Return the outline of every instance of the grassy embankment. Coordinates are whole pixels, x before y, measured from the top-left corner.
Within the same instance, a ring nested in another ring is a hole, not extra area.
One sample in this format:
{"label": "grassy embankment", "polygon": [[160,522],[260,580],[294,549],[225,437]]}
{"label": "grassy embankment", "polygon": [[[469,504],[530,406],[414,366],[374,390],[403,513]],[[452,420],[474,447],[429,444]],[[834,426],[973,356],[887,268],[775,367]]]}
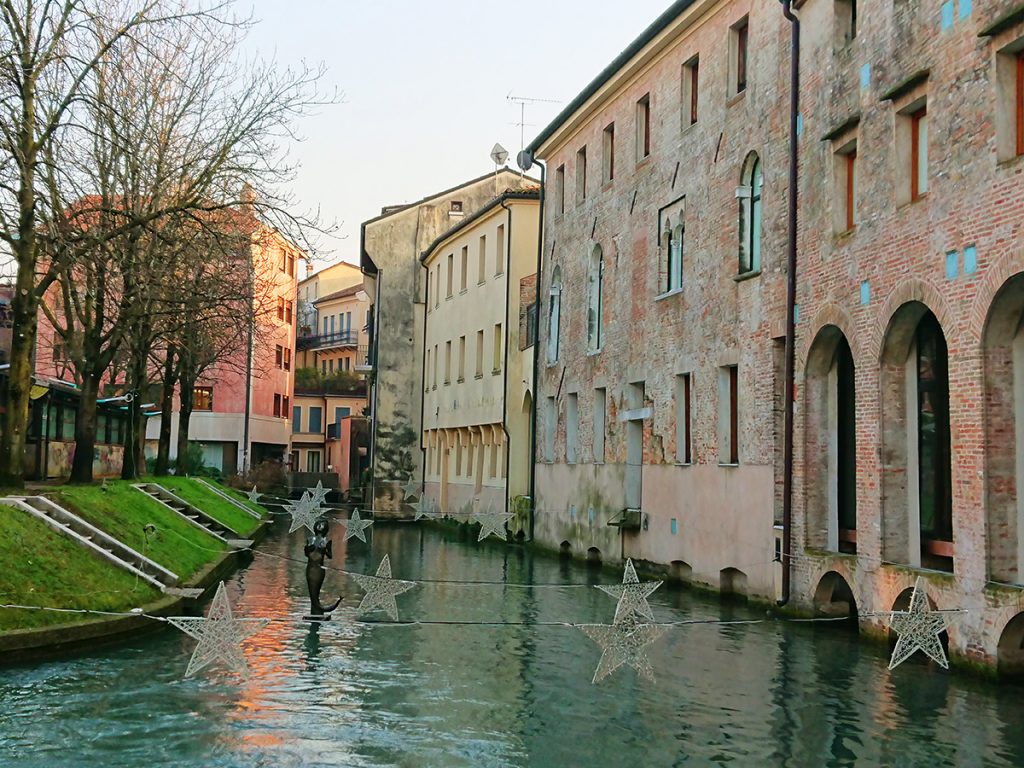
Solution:
{"label": "grassy embankment", "polygon": [[[98,556],[19,509],[0,507],[0,603],[8,604],[124,611],[151,603],[161,598],[159,590]],[[99,484],[60,486],[45,492],[50,498],[178,575],[183,584],[227,551],[227,546],[124,481],[108,481],[106,491]],[[196,482],[186,478],[164,478],[187,500],[233,528],[238,524],[248,534],[258,522]],[[18,628],[33,628],[102,618],[56,612],[0,609],[0,631]],[[150,524],[156,526],[156,534],[146,535],[145,527]]]}
{"label": "grassy embankment", "polygon": [[[183,500],[204,511],[235,532],[243,536],[248,536],[259,526],[260,521],[217,494],[194,478],[172,477],[146,477],[143,482],[152,482],[160,485],[176,495]],[[245,497],[240,497],[228,489],[222,489],[248,508],[262,514],[262,509],[256,505],[251,505]]]}

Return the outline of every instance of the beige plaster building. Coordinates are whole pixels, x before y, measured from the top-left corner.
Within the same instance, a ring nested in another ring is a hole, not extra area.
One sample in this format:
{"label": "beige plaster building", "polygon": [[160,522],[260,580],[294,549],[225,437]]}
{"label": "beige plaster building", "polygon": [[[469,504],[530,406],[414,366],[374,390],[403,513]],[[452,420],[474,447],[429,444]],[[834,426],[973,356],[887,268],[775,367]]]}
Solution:
{"label": "beige plaster building", "polygon": [[348,287],[362,284],[363,280],[359,266],[345,262],[339,262],[308,275],[297,284],[297,335],[316,335],[319,331],[319,326],[315,302],[324,297]]}
{"label": "beige plaster building", "polygon": [[440,510],[456,514],[489,509],[504,510],[512,497],[525,495],[529,488],[533,345],[520,343],[520,282],[536,271],[539,191],[507,191],[438,238],[420,258],[426,277],[424,352],[422,364],[423,417],[422,436],[424,497],[434,501]]}
{"label": "beige plaster building", "polygon": [[368,337],[367,330],[370,302],[361,282],[330,293],[312,302],[313,310],[314,332],[297,338],[298,368],[313,368],[328,376],[341,371],[354,373],[366,360]]}

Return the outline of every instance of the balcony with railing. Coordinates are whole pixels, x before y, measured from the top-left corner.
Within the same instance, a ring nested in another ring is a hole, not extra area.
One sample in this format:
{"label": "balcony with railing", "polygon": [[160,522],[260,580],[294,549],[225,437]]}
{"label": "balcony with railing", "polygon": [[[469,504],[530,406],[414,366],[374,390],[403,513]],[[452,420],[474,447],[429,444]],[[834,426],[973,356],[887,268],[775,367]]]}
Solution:
{"label": "balcony with railing", "polygon": [[349,349],[359,346],[359,333],[356,329],[343,331],[312,335],[299,335],[296,339],[296,346],[298,351],[313,350],[320,352]]}

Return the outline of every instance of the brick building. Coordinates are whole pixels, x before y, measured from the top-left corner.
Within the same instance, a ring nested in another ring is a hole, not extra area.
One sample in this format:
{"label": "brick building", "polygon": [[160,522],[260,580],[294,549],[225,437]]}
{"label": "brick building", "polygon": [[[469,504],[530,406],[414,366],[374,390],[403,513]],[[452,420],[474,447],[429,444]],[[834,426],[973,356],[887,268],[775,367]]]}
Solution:
{"label": "brick building", "polygon": [[[947,634],[952,655],[1019,670],[1024,624],[1019,604],[1024,576],[1024,505],[1016,493],[1024,467],[1017,429],[1024,406],[1024,83],[1024,10],[1018,2],[872,3],[812,0],[800,4],[799,210],[792,599],[799,607],[870,612],[904,606],[919,575],[937,607],[969,609]],[[547,166],[539,354],[536,534],[543,543],[606,558],[641,557],[725,590],[775,596],[781,569],[773,564],[781,505],[790,26],[776,3],[677,1],[593,82],[529,147]],[[881,617],[862,617],[864,631],[883,630]]]}

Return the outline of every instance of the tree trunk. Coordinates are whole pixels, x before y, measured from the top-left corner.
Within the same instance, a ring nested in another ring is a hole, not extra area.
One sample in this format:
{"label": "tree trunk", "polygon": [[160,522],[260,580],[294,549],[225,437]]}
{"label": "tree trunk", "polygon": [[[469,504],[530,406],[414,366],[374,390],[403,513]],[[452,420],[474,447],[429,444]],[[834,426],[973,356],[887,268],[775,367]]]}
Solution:
{"label": "tree trunk", "polygon": [[[121,477],[126,480],[137,479],[145,465],[144,453],[145,431],[145,420],[141,407],[146,394],[146,373],[149,348],[141,348],[137,345],[133,345],[129,347],[131,358],[128,368],[128,384],[134,396],[129,406],[129,422],[125,438]],[[141,335],[142,328],[134,328],[135,332]]]}
{"label": "tree trunk", "polygon": [[70,481],[76,483],[90,483],[93,479],[93,459],[95,451],[97,426],[97,398],[99,390],[99,377],[93,371],[82,378],[81,393],[77,411],[75,430],[75,451],[70,474]]}
{"label": "tree trunk", "polygon": [[[30,406],[30,394],[34,364],[34,355],[37,333],[37,315],[38,303],[34,293],[34,265],[28,269],[19,267],[15,291],[11,301],[13,327],[11,349],[6,387],[6,409],[3,415],[0,445],[0,486],[18,488],[24,486],[24,457]],[[28,235],[34,242],[34,232]]]}
{"label": "tree trunk", "polygon": [[155,474],[159,476],[167,475],[169,470],[169,454],[172,428],[173,408],[173,399],[176,376],[176,368],[174,364],[175,350],[174,346],[170,345],[167,350],[163,373],[163,380],[159,438],[155,469]]}
{"label": "tree trunk", "polygon": [[179,412],[176,469],[177,475],[186,475],[188,470],[188,443],[189,425],[193,404],[192,394],[194,382],[182,377],[180,389],[180,408]]}

